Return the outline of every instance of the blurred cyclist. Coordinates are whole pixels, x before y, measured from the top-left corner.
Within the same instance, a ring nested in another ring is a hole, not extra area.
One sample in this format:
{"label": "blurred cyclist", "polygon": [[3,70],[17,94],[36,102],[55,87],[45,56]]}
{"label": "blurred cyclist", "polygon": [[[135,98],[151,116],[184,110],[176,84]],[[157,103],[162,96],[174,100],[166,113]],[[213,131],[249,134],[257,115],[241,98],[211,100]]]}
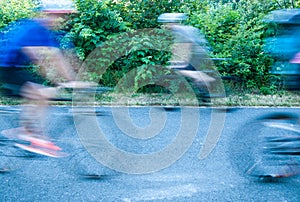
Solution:
{"label": "blurred cyclist", "polygon": [[208,89],[215,80],[213,77],[203,72],[203,70],[212,70],[211,68],[213,65],[207,54],[207,43],[204,37],[197,28],[181,24],[181,22],[187,19],[186,14],[182,13],[163,13],[158,18],[158,22],[163,23],[163,28],[170,30],[174,37],[174,43],[172,49],[172,58],[170,62],[174,64],[169,67],[176,70],[181,74],[186,77],[190,78],[197,87],[205,93],[201,96],[209,96]]}
{"label": "blurred cyclist", "polygon": [[[54,32],[49,31],[56,27],[56,23],[66,15],[75,12],[74,4],[70,1],[41,0],[40,3],[41,18],[33,19],[23,19],[16,22],[9,32],[9,37],[7,41],[7,45],[0,61],[0,68],[1,82],[10,90],[11,96],[19,96],[24,98],[28,101],[28,105],[24,106],[20,119],[21,127],[1,131],[4,135],[28,141],[32,144],[28,148],[23,145],[17,145],[24,149],[45,155],[56,157],[57,150],[62,150],[48,139],[44,128],[45,112],[49,99],[55,97],[55,92],[54,88],[46,87],[42,85],[45,81],[48,69],[54,69],[57,73],[55,77],[48,79],[55,84],[62,81],[56,78],[58,74],[68,81],[75,81],[75,74],[71,67],[64,58],[59,48],[59,44],[56,39]],[[28,71],[29,66],[36,71]]]}
{"label": "blurred cyclist", "polygon": [[300,91],[300,42],[299,38],[300,32],[300,9],[281,9],[272,11],[265,17],[264,21],[276,26],[276,30],[277,34],[273,36],[266,39],[265,46],[266,50],[272,55],[275,60],[274,64],[271,68],[270,73],[280,76],[285,89],[295,91]]}

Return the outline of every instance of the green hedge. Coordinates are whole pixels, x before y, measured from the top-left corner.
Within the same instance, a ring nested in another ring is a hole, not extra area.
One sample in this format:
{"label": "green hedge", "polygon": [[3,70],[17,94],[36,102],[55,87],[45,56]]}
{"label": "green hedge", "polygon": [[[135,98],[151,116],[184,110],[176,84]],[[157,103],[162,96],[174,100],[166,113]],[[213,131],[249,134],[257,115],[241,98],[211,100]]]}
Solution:
{"label": "green hedge", "polygon": [[17,20],[21,18],[25,18],[34,16],[35,15],[34,8],[38,7],[37,6],[37,5],[34,1],[28,0],[1,0],[0,3],[0,29],[6,26],[11,22]]}
{"label": "green hedge", "polygon": [[[243,79],[243,86],[248,89],[258,90],[264,93],[271,93],[275,88],[273,83],[276,78],[268,73],[274,60],[264,49],[264,39],[275,32],[261,20],[272,10],[282,8],[296,7],[300,5],[300,1],[274,0],[189,0],[182,1],[178,0],[139,0],[135,1],[123,0],[75,0],[79,12],[70,16],[69,22],[63,26],[69,32],[65,38],[72,39],[75,43],[77,55],[83,62],[97,47],[101,47],[104,52],[99,59],[95,68],[105,68],[107,72],[99,74],[95,69],[88,75],[90,80],[95,80],[104,85],[112,86],[117,84],[120,79],[135,68],[136,74],[133,86],[137,86],[155,76],[155,65],[167,65],[170,54],[167,48],[162,51],[161,46],[169,47],[168,36],[159,34],[150,37],[145,35],[133,35],[133,39],[127,37],[136,30],[141,30],[145,28],[160,28],[156,20],[159,14],[166,12],[185,12],[190,16],[186,23],[200,29],[205,35],[212,49],[211,57],[229,59],[215,63],[222,75],[235,75]],[[21,18],[34,16],[32,9],[36,5],[29,0],[1,0],[0,5],[0,28],[5,26],[10,22]],[[111,64],[107,64],[107,58],[116,50],[123,54]],[[130,48],[125,46],[120,48],[120,44],[131,44]],[[148,45],[140,47],[146,40]],[[150,38],[156,36],[156,39]]]}
{"label": "green hedge", "polygon": [[[213,4],[208,2],[201,7],[197,7],[193,10],[186,9],[190,14],[189,24],[190,24],[201,29],[207,38],[212,48],[213,52],[212,57],[219,58],[227,58],[227,60],[216,62],[217,67],[222,75],[234,75],[243,79],[243,86],[248,89],[258,89],[266,93],[266,87],[270,89],[274,88],[272,84],[274,77],[268,73],[273,60],[271,56],[264,51],[264,40],[267,35],[267,24],[264,24],[262,20],[269,11],[275,9],[273,1],[247,0],[242,0],[225,3],[217,3]],[[200,1],[191,1],[191,4],[196,4]]]}

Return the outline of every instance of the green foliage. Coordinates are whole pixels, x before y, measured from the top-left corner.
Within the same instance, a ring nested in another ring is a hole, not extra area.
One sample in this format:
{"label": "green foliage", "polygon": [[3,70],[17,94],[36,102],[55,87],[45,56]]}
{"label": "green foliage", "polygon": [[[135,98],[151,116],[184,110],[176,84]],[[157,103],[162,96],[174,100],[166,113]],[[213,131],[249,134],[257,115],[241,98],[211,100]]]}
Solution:
{"label": "green foliage", "polygon": [[[274,82],[277,78],[269,74],[270,67],[275,60],[264,50],[264,44],[266,37],[276,34],[277,29],[263,22],[265,15],[271,11],[276,9],[300,7],[300,0],[184,0],[139,0],[135,1],[123,0],[75,0],[79,12],[70,16],[68,23],[64,24],[64,29],[70,32],[61,40],[63,46],[67,46],[70,40],[74,41],[77,54],[81,60],[89,67],[88,79],[107,86],[115,86],[120,82],[126,86],[131,86],[136,90],[146,84],[152,86],[157,75],[168,74],[168,69],[157,68],[167,64],[170,57],[170,36],[159,29],[155,29],[155,33],[151,32],[147,34],[141,30],[145,28],[160,28],[156,18],[161,14],[167,12],[185,12],[190,17],[186,23],[202,30],[212,49],[211,56],[217,58],[229,58],[216,63],[218,69],[222,75],[234,75],[243,79],[243,87],[257,89],[264,93],[274,92]],[[22,18],[34,16],[33,9],[37,6],[30,0],[1,0],[0,5],[0,29],[10,22]],[[175,89],[177,84],[170,84]],[[101,55],[97,50],[97,49],[101,50]],[[94,57],[91,61],[91,53]]]}
{"label": "green foliage", "polygon": [[37,3],[36,5],[32,0],[1,0],[0,3],[0,28],[2,28],[9,24],[11,22],[19,19],[22,18],[32,17],[35,14],[33,10],[37,7]]}
{"label": "green foliage", "polygon": [[170,40],[166,40],[170,35],[159,29],[143,29],[145,30],[131,31],[108,37],[107,41],[92,52],[85,61],[84,65],[87,78],[93,81],[104,85],[113,86],[119,85],[119,90],[124,91],[136,91],[145,85],[155,83],[155,76],[163,75],[169,71],[165,68],[160,68],[168,62],[170,54],[168,49]]}
{"label": "green foliage", "polygon": [[277,0],[275,1],[278,7],[279,6],[281,8],[294,8],[299,7],[300,3],[300,1],[298,0]]}
{"label": "green foliage", "polygon": [[100,1],[96,0],[76,0],[78,12],[78,14],[74,14],[69,25],[71,28],[69,35],[74,41],[77,48],[77,52],[80,58],[83,59],[92,51],[103,42],[104,42],[109,35],[112,35],[126,30],[126,26],[116,12],[114,12],[107,8],[107,6]]}
{"label": "green foliage", "polygon": [[[169,36],[161,30],[142,30],[133,31],[133,28],[150,27],[152,20],[156,23],[156,14],[150,12],[155,18],[145,22],[142,20],[147,14],[141,11],[147,4],[158,3],[162,5],[161,1],[141,1],[140,4],[133,4],[128,1],[109,1],[87,0],[83,1],[79,0],[77,2],[78,14],[73,15],[69,24],[71,28],[69,35],[75,42],[77,53],[84,62],[86,69],[86,78],[106,86],[116,86],[119,82],[123,82],[122,91],[133,89],[136,91],[141,87],[147,83],[153,83],[154,75],[158,74],[156,69],[156,65],[164,65],[168,62],[169,55],[167,50],[170,40],[166,40]],[[126,17],[123,13],[133,8],[136,12],[129,12]],[[163,72],[167,72],[166,68]],[[134,23],[134,25],[129,23],[130,22]]]}
{"label": "green foliage", "polygon": [[126,0],[106,0],[106,5],[112,10],[117,11],[127,24],[130,27],[134,29],[151,28],[155,28],[159,26],[157,22],[157,18],[160,14],[165,13],[174,12],[178,12],[180,8],[184,3],[180,0],[138,0],[134,1]]}
{"label": "green foliage", "polygon": [[264,51],[264,39],[269,33],[267,24],[264,24],[263,19],[268,12],[277,8],[275,2],[272,0],[263,1],[257,0],[241,0],[239,1],[228,1],[227,3],[223,3],[220,1],[208,2],[196,12],[190,13],[191,14],[189,23],[202,30],[206,36],[213,50],[213,57],[222,58],[229,58],[229,59],[216,64],[222,75],[234,75],[243,79],[245,87],[254,89],[258,88],[265,89],[266,86],[270,85],[273,76],[269,74],[269,69],[274,59]]}

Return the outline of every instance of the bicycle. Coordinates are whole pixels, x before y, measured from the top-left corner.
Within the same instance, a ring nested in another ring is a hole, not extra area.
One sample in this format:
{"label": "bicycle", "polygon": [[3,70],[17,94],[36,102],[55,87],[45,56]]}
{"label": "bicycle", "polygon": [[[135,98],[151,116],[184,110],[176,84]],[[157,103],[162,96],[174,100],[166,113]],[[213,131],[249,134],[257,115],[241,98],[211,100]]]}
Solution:
{"label": "bicycle", "polygon": [[[63,155],[58,159],[64,167],[67,167],[67,172],[73,175],[80,176],[86,179],[98,179],[103,177],[103,173],[101,173],[101,167],[89,154],[80,143],[80,141],[73,135],[71,135],[77,131],[74,131],[69,137],[65,137],[55,141],[59,145],[67,146],[70,148],[66,151],[66,155]],[[15,138],[8,138],[0,134],[0,174],[11,173],[20,169],[34,159],[35,160],[46,160],[47,156],[28,151],[21,148],[16,145],[27,145],[29,142]],[[2,106],[0,109],[1,118],[5,119],[7,125],[11,128],[15,121],[21,111],[21,108],[17,106]],[[80,107],[80,110],[66,108],[64,112],[57,114],[62,115],[71,122],[74,114],[84,117],[84,116],[89,115],[93,112],[93,115],[98,115],[103,113],[89,110],[89,107]],[[92,92],[103,93],[111,90],[111,88],[103,87],[90,87],[80,89],[81,93],[85,93],[89,94]],[[63,101],[72,101],[72,97],[64,95],[66,97],[61,97],[50,99],[54,101],[58,102]],[[69,95],[70,89],[75,87],[64,86],[59,89],[63,91],[67,89]]]}
{"label": "bicycle", "polygon": [[297,114],[281,113],[277,113],[267,114],[252,121],[241,127],[241,129],[237,132],[229,150],[231,162],[233,166],[242,177],[254,177],[264,181],[273,181],[282,178],[287,178],[299,175],[300,173],[300,118]]}

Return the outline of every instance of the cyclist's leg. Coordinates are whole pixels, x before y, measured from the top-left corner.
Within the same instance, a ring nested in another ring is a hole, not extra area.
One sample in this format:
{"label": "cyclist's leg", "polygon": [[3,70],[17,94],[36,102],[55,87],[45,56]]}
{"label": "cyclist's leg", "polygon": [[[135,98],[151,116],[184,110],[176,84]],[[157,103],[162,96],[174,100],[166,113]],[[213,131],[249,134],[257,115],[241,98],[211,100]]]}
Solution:
{"label": "cyclist's leg", "polygon": [[23,109],[20,118],[20,125],[25,131],[23,132],[43,134],[43,128],[42,124],[45,116],[45,111],[47,107],[47,94],[43,90],[43,86],[40,84],[44,82],[42,78],[28,70],[23,68],[9,68],[2,72],[2,82],[11,87],[9,96],[18,96],[25,99],[24,111]]}

